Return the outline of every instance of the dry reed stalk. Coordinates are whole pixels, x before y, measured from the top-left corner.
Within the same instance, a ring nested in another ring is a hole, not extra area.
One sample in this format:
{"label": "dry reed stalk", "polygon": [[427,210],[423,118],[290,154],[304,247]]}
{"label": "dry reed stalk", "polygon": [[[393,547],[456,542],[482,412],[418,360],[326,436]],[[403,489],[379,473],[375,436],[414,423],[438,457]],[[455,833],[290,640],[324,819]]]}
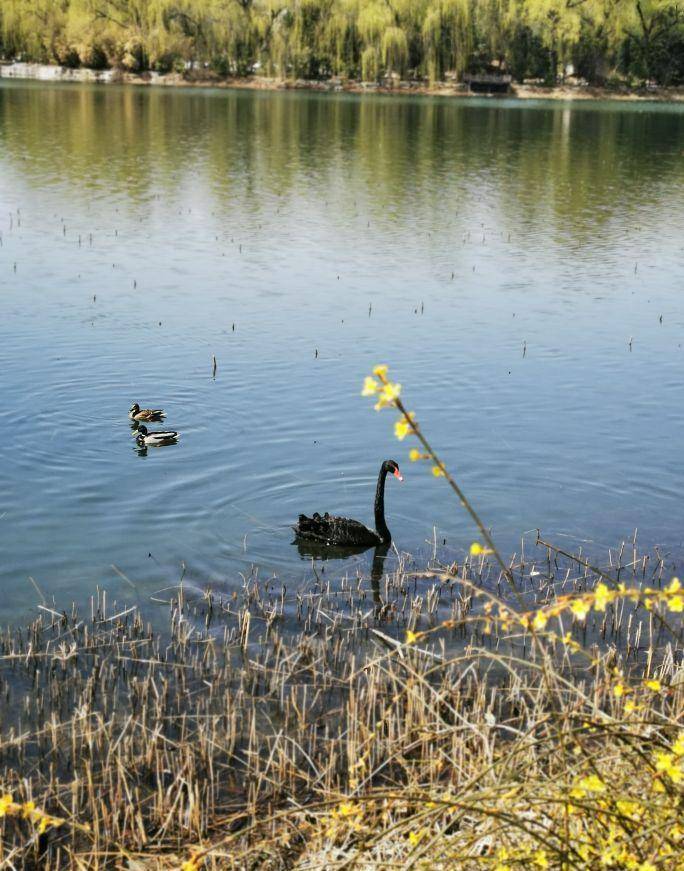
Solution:
{"label": "dry reed stalk", "polygon": [[[65,821],[39,834],[28,818],[3,817],[0,862],[7,868],[177,868],[183,860],[211,868],[383,868],[389,865],[440,868],[533,867],[536,860],[567,869],[591,867],[593,845],[610,837],[640,860],[668,868],[658,850],[678,850],[677,819],[682,786],[657,768],[658,753],[669,753],[684,717],[681,626],[659,623],[636,602],[623,599],[580,622],[563,613],[552,631],[531,633],[514,621],[497,620],[491,607],[549,607],[565,594],[591,589],[599,578],[627,574],[637,590],[661,575],[660,565],[623,550],[601,568],[542,541],[512,565],[516,594],[499,585],[501,574],[487,561],[432,560],[418,571],[404,554],[378,578],[356,573],[333,582],[321,579],[288,594],[273,578],[246,577],[238,599],[211,590],[193,598],[183,586],[168,606],[168,625],[154,630],[137,609],[123,607],[98,590],[87,616],[44,608],[29,627],[0,633],[0,777],[2,790]],[[594,774],[603,787],[568,803],[569,792]],[[414,644],[404,643],[406,631],[428,634]],[[658,691],[643,684],[656,678]]]}

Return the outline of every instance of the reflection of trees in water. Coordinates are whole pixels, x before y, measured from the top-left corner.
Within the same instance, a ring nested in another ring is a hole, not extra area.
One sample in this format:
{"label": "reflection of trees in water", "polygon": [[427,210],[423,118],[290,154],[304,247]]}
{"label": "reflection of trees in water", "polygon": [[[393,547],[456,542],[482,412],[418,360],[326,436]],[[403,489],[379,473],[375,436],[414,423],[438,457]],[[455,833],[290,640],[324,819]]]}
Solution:
{"label": "reflection of trees in water", "polygon": [[134,204],[157,194],[182,201],[188,189],[204,189],[211,208],[229,204],[233,215],[245,208],[264,221],[282,199],[305,195],[335,202],[336,220],[350,221],[361,211],[371,219],[416,212],[439,214],[441,227],[431,244],[437,245],[449,234],[471,225],[480,215],[483,200],[502,217],[501,223],[513,230],[525,221],[542,222],[565,237],[587,238],[627,209],[665,200],[684,175],[680,143],[684,135],[684,114],[672,112],[599,107],[506,108],[492,101],[487,106],[416,99],[354,99],[319,95],[141,90],[132,88],[11,86],[0,88],[0,131],[4,142],[3,155],[28,182],[43,185],[48,165],[84,192],[96,185],[124,191]]}

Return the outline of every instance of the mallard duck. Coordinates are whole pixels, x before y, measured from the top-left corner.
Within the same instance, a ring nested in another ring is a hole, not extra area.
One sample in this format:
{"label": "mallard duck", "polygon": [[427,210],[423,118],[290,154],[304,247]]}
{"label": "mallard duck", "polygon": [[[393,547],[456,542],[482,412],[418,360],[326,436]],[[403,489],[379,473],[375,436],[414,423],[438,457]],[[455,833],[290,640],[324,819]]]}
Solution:
{"label": "mallard duck", "polygon": [[136,432],[136,441],[140,446],[153,447],[167,445],[175,443],[179,437],[179,433],[175,431],[157,431],[149,432],[145,426],[141,425]]}
{"label": "mallard duck", "polygon": [[141,409],[138,403],[134,403],[131,407],[128,415],[131,420],[138,421],[156,422],[162,420],[165,416],[165,412],[161,409]]}

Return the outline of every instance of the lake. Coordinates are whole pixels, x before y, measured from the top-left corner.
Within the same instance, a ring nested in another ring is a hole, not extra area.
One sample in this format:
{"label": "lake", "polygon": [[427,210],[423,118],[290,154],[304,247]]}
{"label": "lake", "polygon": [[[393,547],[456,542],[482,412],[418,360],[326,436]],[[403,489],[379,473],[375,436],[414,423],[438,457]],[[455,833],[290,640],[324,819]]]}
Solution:
{"label": "lake", "polygon": [[[0,408],[0,619],[28,615],[43,595],[60,606],[87,599],[98,585],[126,602],[165,599],[182,574],[193,588],[237,589],[253,571],[304,586],[312,574],[310,561],[293,547],[290,527],[300,511],[334,511],[370,521],[377,468],[386,456],[399,461],[406,480],[388,482],[387,519],[398,549],[419,555],[431,552],[433,535],[457,559],[478,536],[446,484],[407,459],[411,441],[396,442],[391,411],[376,413],[360,393],[363,377],[378,363],[387,363],[426,431],[507,554],[533,544],[538,526],[549,540],[600,555],[639,529],[639,541],[677,560],[683,552],[684,430],[684,105],[529,102],[61,85],[0,83],[0,366],[3,402]],[[179,445],[138,453],[126,413],[132,402],[166,408],[168,426],[181,431]],[[368,555],[327,564],[336,575],[368,566]]]}

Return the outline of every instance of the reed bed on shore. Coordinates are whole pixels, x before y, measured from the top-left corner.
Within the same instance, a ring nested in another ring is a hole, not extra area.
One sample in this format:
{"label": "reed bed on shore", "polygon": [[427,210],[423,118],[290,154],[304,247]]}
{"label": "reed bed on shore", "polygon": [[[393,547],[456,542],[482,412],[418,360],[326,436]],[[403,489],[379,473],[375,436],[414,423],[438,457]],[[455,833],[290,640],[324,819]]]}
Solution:
{"label": "reed bed on shore", "polygon": [[[420,566],[404,553],[332,584],[314,566],[311,582],[291,591],[273,578],[246,577],[240,593],[189,595],[180,583],[168,604],[168,626],[152,629],[138,609],[107,602],[105,593],[95,595],[88,614],[44,608],[32,625],[0,635],[0,812],[2,868],[267,868],[633,868],[683,868],[681,815],[684,774],[684,675],[679,592],[659,557],[641,556],[634,543],[609,555],[600,568],[539,539],[531,551],[506,566],[516,586],[484,555],[453,562],[434,556]],[[606,601],[606,577],[617,585]]]}

